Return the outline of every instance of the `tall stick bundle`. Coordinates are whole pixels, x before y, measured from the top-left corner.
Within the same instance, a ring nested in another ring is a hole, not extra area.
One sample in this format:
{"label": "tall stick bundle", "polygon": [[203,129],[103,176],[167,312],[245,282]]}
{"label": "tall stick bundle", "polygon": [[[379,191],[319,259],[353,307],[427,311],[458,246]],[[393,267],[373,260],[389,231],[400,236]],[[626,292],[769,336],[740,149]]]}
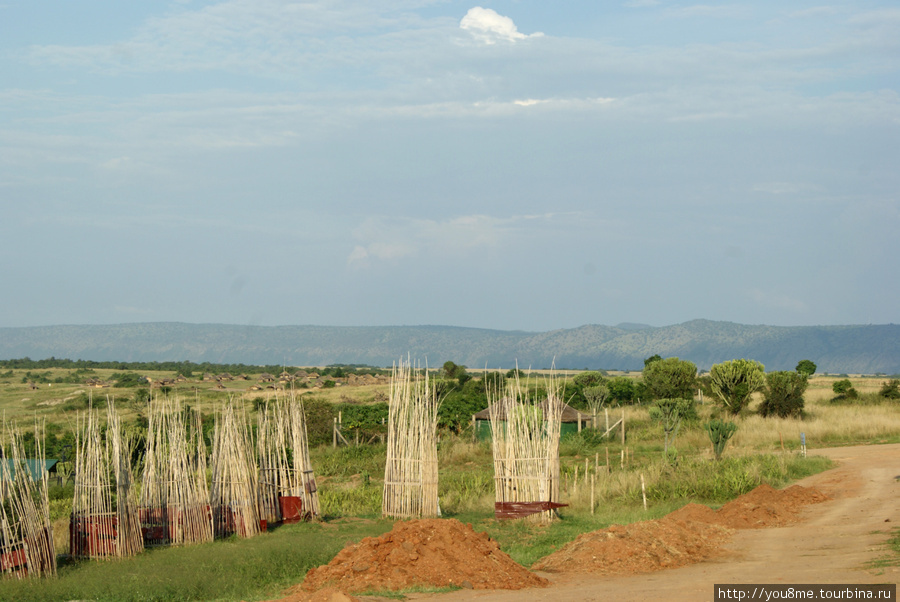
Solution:
{"label": "tall stick bundle", "polygon": [[260,517],[272,521],[293,520],[299,517],[292,514],[285,516],[285,510],[292,510],[281,502],[283,498],[299,499],[302,503],[302,517],[309,518],[319,516],[319,502],[314,472],[310,461],[305,414],[302,402],[292,391],[289,398],[277,397],[271,407],[267,400],[264,412],[259,416],[258,443],[260,467],[259,500]]}
{"label": "tall stick bundle", "polygon": [[253,453],[246,417],[242,409],[238,409],[232,399],[216,417],[211,465],[212,471],[211,504],[213,515],[213,529],[216,537],[225,537],[234,533],[243,538],[259,534],[260,528],[257,506],[258,484],[258,467]]}
{"label": "tall stick bundle", "polygon": [[[527,383],[523,386],[517,374],[507,381],[505,388],[488,391],[492,437],[492,445],[495,473],[495,493],[497,502],[517,502],[534,503],[559,501],[559,448],[560,430],[563,406],[562,387],[552,373],[546,383],[546,397],[542,400],[530,398]],[[550,521],[554,515],[554,510],[547,510],[531,516],[538,516],[543,521]]]}
{"label": "tall stick bundle", "polygon": [[151,401],[141,496],[140,513],[145,545],[188,544],[212,541],[213,536],[211,515],[209,509],[209,492],[206,480],[206,449],[203,443],[200,417],[195,410],[187,417],[183,404],[176,398],[164,398]]}
{"label": "tall stick bundle", "polygon": [[427,371],[413,370],[409,362],[404,364],[402,360],[393,368],[390,391],[386,459],[383,499],[383,515],[401,518],[432,517],[440,515],[438,495],[437,432],[438,409],[440,405],[435,386],[429,379]]}
{"label": "tall stick bundle", "polygon": [[107,429],[102,433],[98,415],[91,409],[79,417],[76,432],[76,470],[70,545],[72,555],[78,557],[132,556],[144,550],[131,467],[131,442],[126,439],[112,401],[109,399],[107,409]]}
{"label": "tall stick bundle", "polygon": [[3,440],[8,446],[9,455],[0,462],[0,555],[2,572],[19,578],[55,575],[57,566],[49,514],[48,479],[43,445],[45,432],[43,421],[35,421],[35,452],[32,461],[40,471],[41,479],[36,483],[28,468],[22,436],[14,423],[7,423],[4,419]]}

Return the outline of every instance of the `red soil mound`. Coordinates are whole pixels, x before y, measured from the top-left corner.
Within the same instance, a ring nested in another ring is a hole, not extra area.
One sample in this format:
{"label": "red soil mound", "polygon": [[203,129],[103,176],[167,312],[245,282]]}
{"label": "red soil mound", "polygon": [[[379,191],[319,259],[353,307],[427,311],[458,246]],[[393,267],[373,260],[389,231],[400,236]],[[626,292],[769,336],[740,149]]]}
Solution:
{"label": "red soil mound", "polygon": [[531,587],[543,587],[549,584],[547,580],[532,573],[515,562],[485,533],[475,533],[471,525],[464,525],[455,519],[422,519],[396,523],[392,531],[378,538],[370,537],[344,549],[327,565],[310,569],[301,586],[307,593],[329,586],[345,592],[358,592],[384,590],[399,590],[417,586],[458,586],[475,589],[519,589]]}
{"label": "red soil mound", "polygon": [[551,572],[586,572],[613,575],[643,573],[686,565],[709,558],[730,536],[731,531],[721,526],[704,522],[689,522],[666,517],[659,520],[645,521],[624,526],[614,525],[606,529],[583,534],[557,552],[540,560],[531,568]]}
{"label": "red soil mound", "polygon": [[757,528],[783,525],[795,520],[803,506],[831,499],[819,491],[795,485],[784,490],[777,490],[767,485],[762,485],[737,498],[716,511],[699,504],[689,504],[659,520],[642,522],[624,526],[614,525],[610,528],[581,535],[558,551],[539,561],[531,568],[553,572],[587,572],[615,575],[642,573],[694,563],[710,558],[729,537],[732,529]]}
{"label": "red soil mound", "polygon": [[716,523],[739,529],[760,528],[785,525],[796,520],[801,510],[807,505],[827,501],[829,497],[815,489],[807,488],[795,485],[784,490],[777,490],[768,485],[763,484],[721,507],[716,513]]}

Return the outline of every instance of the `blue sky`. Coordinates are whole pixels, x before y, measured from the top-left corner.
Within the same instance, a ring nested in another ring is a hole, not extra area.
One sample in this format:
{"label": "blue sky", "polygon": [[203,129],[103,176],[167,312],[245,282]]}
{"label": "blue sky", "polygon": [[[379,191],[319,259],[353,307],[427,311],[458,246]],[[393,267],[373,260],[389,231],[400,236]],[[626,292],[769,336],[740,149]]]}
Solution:
{"label": "blue sky", "polygon": [[536,331],[629,321],[663,326],[699,318],[778,326],[900,322],[900,9],[895,2],[590,2],[374,0],[365,2],[252,0],[148,2],[0,0],[0,280],[0,326],[170,321],[252,324],[394,325],[433,324]]}

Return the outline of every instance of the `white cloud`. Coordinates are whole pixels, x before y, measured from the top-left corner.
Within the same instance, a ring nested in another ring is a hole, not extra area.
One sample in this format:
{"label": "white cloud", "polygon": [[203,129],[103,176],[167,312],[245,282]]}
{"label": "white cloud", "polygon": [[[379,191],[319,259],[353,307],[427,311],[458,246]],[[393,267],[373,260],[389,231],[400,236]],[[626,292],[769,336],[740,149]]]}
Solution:
{"label": "white cloud", "polygon": [[465,257],[473,251],[499,247],[508,242],[517,231],[545,229],[553,220],[570,217],[564,214],[546,213],[501,217],[478,214],[462,216],[441,220],[432,219],[372,217],[367,219],[354,230],[353,235],[359,242],[353,249],[346,260],[349,266],[358,268],[367,267],[379,262],[392,261],[409,257],[420,257],[450,256]]}
{"label": "white cloud", "polygon": [[538,32],[526,35],[518,31],[517,27],[511,18],[499,14],[493,10],[480,7],[475,7],[470,9],[460,22],[460,28],[467,31],[483,44],[494,44],[498,42],[514,42],[531,37],[541,37],[544,33]]}
{"label": "white cloud", "polygon": [[759,290],[761,289],[751,289],[750,294],[755,303],[768,308],[798,312],[808,312],[809,308],[807,304],[801,300],[793,298],[783,294]]}

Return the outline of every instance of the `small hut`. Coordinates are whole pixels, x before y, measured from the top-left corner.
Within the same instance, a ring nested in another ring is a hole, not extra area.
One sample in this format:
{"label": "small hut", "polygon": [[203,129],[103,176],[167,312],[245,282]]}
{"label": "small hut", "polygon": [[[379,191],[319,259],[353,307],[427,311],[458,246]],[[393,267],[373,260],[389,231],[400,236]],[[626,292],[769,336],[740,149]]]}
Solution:
{"label": "small hut", "polygon": [[[591,424],[591,415],[573,408],[567,404],[563,403],[560,418],[560,436],[577,432]],[[475,432],[475,436],[478,441],[490,441],[492,436],[491,423],[491,413],[493,408],[497,413],[497,420],[506,421],[505,408],[502,402],[498,408],[489,407],[473,415],[473,420]],[[538,404],[541,408],[542,415],[546,417],[547,403],[546,399]]]}

